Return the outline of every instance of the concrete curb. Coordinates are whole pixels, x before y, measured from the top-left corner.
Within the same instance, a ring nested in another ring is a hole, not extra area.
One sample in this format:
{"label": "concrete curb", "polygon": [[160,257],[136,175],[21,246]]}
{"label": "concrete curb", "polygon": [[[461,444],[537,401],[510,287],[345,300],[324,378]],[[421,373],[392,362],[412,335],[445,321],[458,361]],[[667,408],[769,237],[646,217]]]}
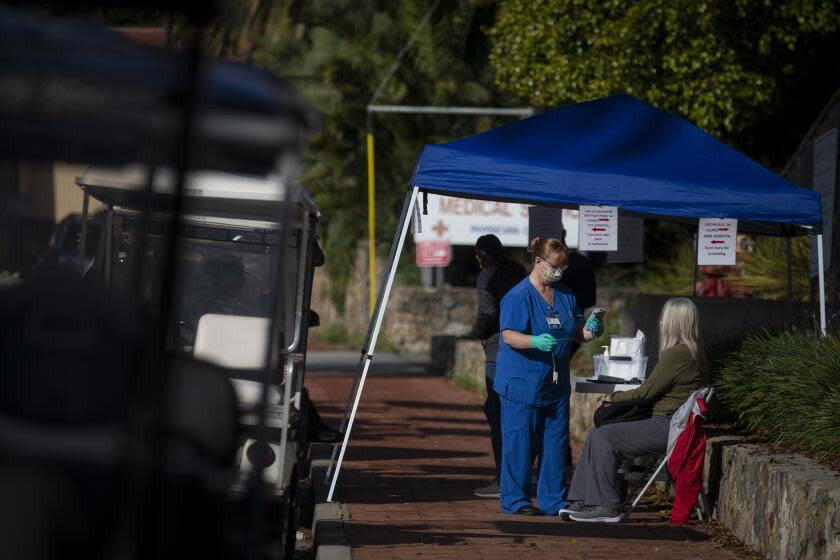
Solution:
{"label": "concrete curb", "polygon": [[326,503],[326,496],[329,488],[325,481],[325,476],[332,450],[332,446],[328,444],[313,444],[311,473],[316,501],[312,530],[313,536],[313,547],[315,560],[352,560],[352,550],[347,538],[347,530],[350,520],[349,511],[339,502]]}

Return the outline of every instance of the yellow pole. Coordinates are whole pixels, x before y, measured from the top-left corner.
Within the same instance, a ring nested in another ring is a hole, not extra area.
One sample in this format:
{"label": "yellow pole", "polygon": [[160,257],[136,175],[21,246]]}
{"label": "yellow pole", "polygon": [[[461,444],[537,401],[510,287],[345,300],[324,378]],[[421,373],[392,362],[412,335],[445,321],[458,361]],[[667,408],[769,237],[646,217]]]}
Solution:
{"label": "yellow pole", "polygon": [[369,248],[369,305],[371,317],[373,314],[376,295],[375,240],[375,191],[374,168],[374,138],[372,133],[368,131],[367,136],[368,189],[368,226]]}

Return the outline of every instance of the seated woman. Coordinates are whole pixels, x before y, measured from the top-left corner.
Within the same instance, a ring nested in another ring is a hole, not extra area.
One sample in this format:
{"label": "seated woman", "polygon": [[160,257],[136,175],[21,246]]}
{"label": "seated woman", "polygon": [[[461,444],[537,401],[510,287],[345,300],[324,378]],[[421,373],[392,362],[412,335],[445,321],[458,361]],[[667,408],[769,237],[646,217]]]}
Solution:
{"label": "seated woman", "polygon": [[667,301],[660,315],[659,328],[660,347],[658,363],[648,379],[638,389],[614,393],[605,403],[641,399],[652,404],[652,417],[644,420],[605,425],[591,430],[583,447],[574,473],[569,494],[570,506],[560,511],[561,516],[568,515],[571,520],[582,522],[620,522],[620,509],[624,495],[623,480],[617,472],[624,459],[645,455],[665,455],[671,416],[695,391],[705,385],[704,369],[705,361],[699,342],[699,320],[696,305],[688,298],[672,298]]}

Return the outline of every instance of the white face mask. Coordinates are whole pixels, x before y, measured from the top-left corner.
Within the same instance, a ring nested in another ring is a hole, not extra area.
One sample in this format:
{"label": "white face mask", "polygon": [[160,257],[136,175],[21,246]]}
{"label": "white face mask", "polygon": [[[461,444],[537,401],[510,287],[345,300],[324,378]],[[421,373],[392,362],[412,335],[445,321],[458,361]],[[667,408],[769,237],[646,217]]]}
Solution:
{"label": "white face mask", "polygon": [[555,283],[561,280],[565,267],[558,266],[558,267],[551,266],[548,262],[542,261],[543,265],[544,265],[540,271],[540,278],[547,283]]}

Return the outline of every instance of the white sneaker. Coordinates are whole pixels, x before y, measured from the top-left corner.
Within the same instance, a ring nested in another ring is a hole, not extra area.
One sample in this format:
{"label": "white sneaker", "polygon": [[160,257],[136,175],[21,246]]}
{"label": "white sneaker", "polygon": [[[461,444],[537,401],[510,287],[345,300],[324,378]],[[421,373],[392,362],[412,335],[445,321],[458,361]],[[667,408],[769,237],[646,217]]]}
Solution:
{"label": "white sneaker", "polygon": [[617,523],[621,521],[621,515],[615,510],[601,506],[595,506],[593,507],[587,508],[582,511],[573,513],[569,515],[570,519],[577,522],[596,523]]}

